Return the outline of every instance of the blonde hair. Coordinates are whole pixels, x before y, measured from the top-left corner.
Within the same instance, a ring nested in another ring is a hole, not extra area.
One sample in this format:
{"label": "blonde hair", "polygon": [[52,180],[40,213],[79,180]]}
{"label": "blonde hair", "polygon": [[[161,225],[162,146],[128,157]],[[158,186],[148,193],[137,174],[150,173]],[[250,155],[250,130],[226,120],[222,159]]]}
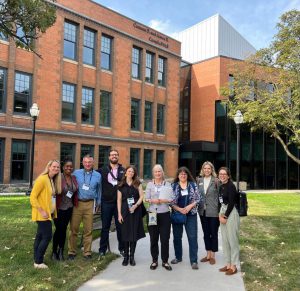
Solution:
{"label": "blonde hair", "polygon": [[211,169],[211,173],[212,171],[211,175],[214,177],[218,177],[217,176],[214,166],[211,162],[207,161],[205,162],[204,162],[201,168],[199,176],[200,175],[202,178],[204,175],[204,167],[207,165],[209,165]]}
{"label": "blonde hair", "polygon": [[[61,194],[61,172],[60,172],[53,177],[53,181],[56,193],[57,194]],[[44,170],[41,174],[42,175],[48,175],[49,173],[49,169],[51,165],[55,162],[59,164],[60,167],[60,162],[57,160],[50,160],[47,164]]]}
{"label": "blonde hair", "polygon": [[157,169],[161,171],[162,173],[162,180],[165,180],[165,176],[164,171],[161,165],[159,164],[155,164],[153,168],[152,169],[152,176],[154,176],[154,172],[156,168]]}

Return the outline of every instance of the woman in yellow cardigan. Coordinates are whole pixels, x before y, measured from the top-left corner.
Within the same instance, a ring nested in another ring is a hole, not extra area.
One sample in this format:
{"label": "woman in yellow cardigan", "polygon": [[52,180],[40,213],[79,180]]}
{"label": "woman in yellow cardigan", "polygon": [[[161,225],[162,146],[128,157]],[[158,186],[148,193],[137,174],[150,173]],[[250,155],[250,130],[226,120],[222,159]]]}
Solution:
{"label": "woman in yellow cardigan", "polygon": [[36,180],[33,188],[31,193],[30,200],[32,207],[32,220],[37,222],[37,231],[34,243],[34,267],[40,269],[45,269],[49,267],[43,263],[44,256],[49,243],[52,237],[52,222],[51,224],[52,217],[56,218],[56,195],[61,193],[61,182],[60,165],[59,161],[55,160],[50,160],[45,169],[41,174]]}

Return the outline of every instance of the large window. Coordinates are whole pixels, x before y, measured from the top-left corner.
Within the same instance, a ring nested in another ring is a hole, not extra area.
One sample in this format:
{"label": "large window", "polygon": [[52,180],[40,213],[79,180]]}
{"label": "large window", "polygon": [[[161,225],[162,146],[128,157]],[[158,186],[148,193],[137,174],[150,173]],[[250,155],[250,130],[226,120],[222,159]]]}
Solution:
{"label": "large window", "polygon": [[162,135],[165,131],[164,119],[165,117],[165,106],[161,104],[157,104],[157,133],[162,133]]}
{"label": "large window", "polygon": [[152,175],[152,150],[145,149],[144,152],[144,158],[143,173],[144,179],[151,179]]}
{"label": "large window", "polygon": [[102,35],[101,40],[101,68],[107,70],[111,71],[112,69],[112,57],[111,59],[112,51],[112,38],[108,36],[104,35]]}
{"label": "large window", "polygon": [[80,160],[80,168],[83,168],[83,166],[82,162],[83,158],[85,155],[89,155],[93,157],[94,157],[94,145],[83,144],[81,145]]}
{"label": "large window", "polygon": [[32,80],[32,76],[31,75],[19,72],[15,72],[15,83],[14,104],[14,113],[23,114],[25,114],[29,113],[29,105],[31,102],[31,89],[32,85],[31,84]]}
{"label": "large window", "polygon": [[0,139],[0,181],[2,184],[3,180],[3,170],[4,166],[3,164],[4,148],[4,140],[2,139]]}
{"label": "large window", "polygon": [[62,120],[74,122],[75,120],[75,107],[76,109],[75,102],[75,94],[76,86],[72,84],[67,83],[63,83],[62,94]]}
{"label": "large window", "polygon": [[166,59],[162,57],[159,57],[158,60],[158,85],[161,86],[165,87],[166,85]]}
{"label": "large window", "polygon": [[145,106],[144,123],[144,131],[148,132],[152,132],[152,103],[147,101],[145,102]]}
{"label": "large window", "polygon": [[105,167],[109,165],[109,160],[108,158],[111,147],[109,146],[101,146],[100,144],[99,148],[99,152],[98,167],[99,169]]}
{"label": "large window", "polygon": [[60,146],[60,161],[63,162],[66,158],[71,159],[75,164],[75,154],[76,144],[70,143],[61,143]]}
{"label": "large window", "polygon": [[215,107],[216,105],[215,112],[215,141],[221,143],[226,141],[226,131],[227,115],[227,111],[226,104],[222,103],[221,101],[217,101]]}
{"label": "large window", "polygon": [[131,102],[131,129],[134,130],[140,130],[140,117],[139,119],[140,111],[140,100],[134,99],[132,99]]}
{"label": "large window", "polygon": [[87,28],[84,29],[83,49],[83,63],[90,65],[95,65],[95,39],[96,33],[93,31]]}
{"label": "large window", "polygon": [[137,169],[138,174],[139,174],[140,162],[140,149],[136,148],[130,148],[130,165],[134,165]]}
{"label": "large window", "polygon": [[5,111],[6,95],[6,83],[7,73],[6,69],[0,68],[0,112],[4,112]]}
{"label": "large window", "polygon": [[141,49],[136,47],[133,47],[132,50],[132,77],[138,79],[142,78],[141,77]]}
{"label": "large window", "polygon": [[20,140],[13,140],[12,142],[12,146],[11,171],[11,182],[26,182],[28,181],[28,177],[29,155],[29,143],[28,141]]}
{"label": "large window", "polygon": [[64,57],[74,60],[78,59],[77,58],[77,31],[78,27],[76,24],[69,22],[65,21],[64,26]]}
{"label": "large window", "polygon": [[153,83],[154,80],[153,75],[153,66],[154,54],[149,52],[146,52],[146,60],[145,77],[145,81],[151,83]]}
{"label": "large window", "polygon": [[84,87],[82,89],[82,97],[81,108],[82,110],[81,115],[81,119],[82,123],[89,124],[93,124],[94,122],[93,112],[94,104],[94,90],[90,88]]}
{"label": "large window", "polygon": [[160,150],[157,150],[156,153],[156,164],[160,164],[164,169],[164,158],[165,152]]}
{"label": "large window", "polygon": [[111,126],[111,93],[106,91],[101,91],[100,94],[100,126],[104,126],[109,127]]}

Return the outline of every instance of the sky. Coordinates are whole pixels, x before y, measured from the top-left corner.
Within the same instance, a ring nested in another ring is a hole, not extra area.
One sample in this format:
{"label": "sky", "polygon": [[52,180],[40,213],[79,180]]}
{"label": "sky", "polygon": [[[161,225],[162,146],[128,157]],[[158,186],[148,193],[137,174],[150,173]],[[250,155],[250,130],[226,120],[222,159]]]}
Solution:
{"label": "sky", "polygon": [[226,20],[245,38],[257,49],[268,47],[277,31],[276,25],[279,21],[279,17],[285,12],[294,9],[300,10],[300,0],[182,0],[101,0],[93,0],[128,17],[170,36],[187,28],[217,13],[218,13]]}

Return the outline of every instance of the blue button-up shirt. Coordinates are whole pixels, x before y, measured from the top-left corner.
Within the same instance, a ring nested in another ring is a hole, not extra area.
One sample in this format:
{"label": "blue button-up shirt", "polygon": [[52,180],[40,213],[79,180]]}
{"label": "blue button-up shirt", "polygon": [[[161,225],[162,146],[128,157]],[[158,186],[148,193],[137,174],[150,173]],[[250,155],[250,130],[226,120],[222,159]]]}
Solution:
{"label": "blue button-up shirt", "polygon": [[[97,207],[101,202],[102,187],[101,180],[101,174],[98,172],[93,170],[89,172],[87,172],[83,169],[77,169],[79,170],[75,170],[73,174],[76,178],[78,185],[78,199],[81,200],[86,200],[95,199]],[[83,188],[84,183],[89,189],[87,190],[83,189]]]}

